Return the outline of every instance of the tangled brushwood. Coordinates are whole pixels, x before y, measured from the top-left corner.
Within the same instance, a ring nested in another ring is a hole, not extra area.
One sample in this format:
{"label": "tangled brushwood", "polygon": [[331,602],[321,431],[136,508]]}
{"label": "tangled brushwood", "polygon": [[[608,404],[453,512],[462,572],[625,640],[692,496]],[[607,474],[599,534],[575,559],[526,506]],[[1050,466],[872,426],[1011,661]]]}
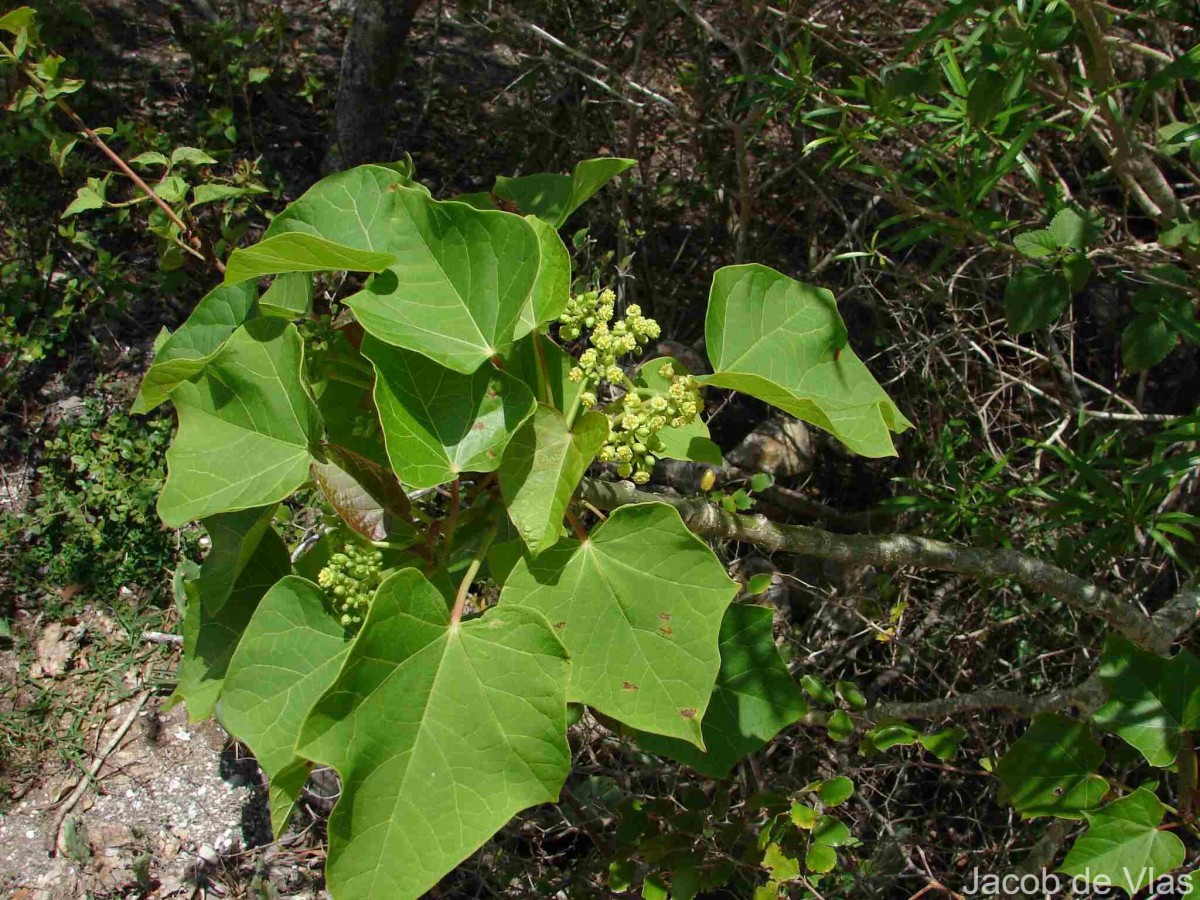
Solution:
{"label": "tangled brushwood", "polygon": [[[20,361],[91,358],[149,344],[160,318],[103,336],[50,321],[105,294],[202,298],[175,332],[158,335],[133,408],[145,422],[90,408],[43,451],[39,497],[14,531],[19,580],[46,595],[64,577],[153,585],[202,528],[209,537],[203,566],[180,566],[173,585],[183,646],[173,701],[218,722],[251,751],[269,783],[271,827],[293,851],[318,861],[333,898],[587,896],[825,898],[969,893],[1016,867],[1093,890],[1187,892],[1200,854],[1200,660],[1194,655],[1200,437],[1197,392],[1200,142],[1196,4],[1036,0],[944,4],[506,3],[356,5],[419,9],[428,93],[409,136],[418,159],[383,164],[391,103],[342,104],[369,65],[343,64],[336,120],[346,170],[317,181],[316,123],[278,127],[317,80],[286,81],[290,32],[349,33],[346,59],[404,42],[361,38],[382,19],[300,4],[250,25],[184,27],[204,4],[172,5],[171,22],[205,83],[178,104],[190,138],[151,127],[167,103],[146,103],[111,132],[78,111],[86,83],[41,42],[31,8],[0,15],[0,66],[11,75],[19,154],[51,158],[63,221],[40,222],[48,180],[0,187],[0,206],[23,212],[4,238],[25,248],[0,271],[0,335],[23,332],[0,362],[0,384],[13,384]],[[471,73],[497,90],[460,91],[461,68],[442,64],[449,34],[457,47],[506,51]],[[236,854],[260,892],[274,890],[273,846]],[[587,158],[566,175],[525,171],[538,158],[555,167],[600,145],[640,159]],[[479,151],[515,174],[474,193]],[[157,253],[115,239],[114,226],[145,222]],[[309,167],[280,169],[280,153],[310,157]],[[149,259],[162,276],[132,287]],[[575,211],[599,193],[587,228]],[[131,318],[117,299],[104,319]]]}

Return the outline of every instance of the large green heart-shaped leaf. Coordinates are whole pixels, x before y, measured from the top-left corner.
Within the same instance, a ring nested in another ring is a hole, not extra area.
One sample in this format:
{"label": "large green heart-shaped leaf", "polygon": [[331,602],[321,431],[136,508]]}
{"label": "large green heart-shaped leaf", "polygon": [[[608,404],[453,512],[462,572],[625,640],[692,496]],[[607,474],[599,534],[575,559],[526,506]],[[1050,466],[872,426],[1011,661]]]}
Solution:
{"label": "large green heart-shaped leaf", "polygon": [[[303,271],[318,265],[295,254],[279,254],[275,248],[302,235],[306,247],[322,240],[343,253],[361,254],[343,267],[376,271],[382,254],[390,256],[393,264],[347,301],[365,329],[387,343],[418,352],[466,375],[531,327],[535,305],[540,315],[551,315],[569,283],[569,262],[559,240],[557,247],[522,217],[500,211],[475,209],[463,203],[436,201],[399,171],[368,164],[323,179],[274,219],[261,244],[244,250],[231,278],[277,271]],[[548,259],[544,272],[541,260],[543,242]],[[337,262],[331,253],[320,265]],[[528,307],[531,314],[522,322],[522,312]]]}
{"label": "large green heart-shaped leaf", "polygon": [[225,274],[226,283],[234,283],[267,275],[328,271],[348,271],[379,272],[396,261],[392,253],[362,250],[334,242],[321,237],[301,232],[275,234],[250,247],[235,250],[230,256]]}
{"label": "large green heart-shaped leaf", "polygon": [[706,318],[706,342],[714,374],[698,379],[712,386],[733,389],[758,398],[833,434],[854,452],[870,457],[896,455],[889,432],[900,433],[911,426],[846,342],[847,332],[831,292],[796,281],[761,264],[724,267],[715,273]]}
{"label": "large green heart-shaped leaf", "polygon": [[1131,896],[1182,864],[1185,858],[1185,845],[1176,835],[1159,829],[1167,809],[1148,788],[1142,787],[1127,796],[1114,801],[1094,812],[1085,812],[1090,828],[1075,841],[1061,867],[1063,873],[1084,878],[1088,883],[1122,887]]}
{"label": "large green heart-shaped leaf", "polygon": [[234,331],[253,315],[257,288],[252,282],[237,284],[221,285],[202,298],[186,321],[158,347],[154,360],[143,379],[139,393],[132,406],[133,413],[147,413],[165,401],[179,384],[194,377],[202,371]]}
{"label": "large green heart-shaped leaf", "polygon": [[498,176],[495,182],[494,194],[515,204],[521,212],[535,215],[555,228],[561,228],[572,213],[612,179],[636,164],[636,160],[619,158],[595,158],[578,162],[571,175],[541,173],[520,177]]}
{"label": "large green heart-shaped leaf", "polygon": [[[221,696],[219,714],[223,725],[235,737],[248,745],[271,784],[273,800],[272,823],[274,834],[280,834],[286,823],[302,782],[299,771],[289,774],[288,769],[304,763],[295,754],[296,741],[310,708],[334,681],[349,645],[348,636],[317,585],[294,575],[276,582],[259,603],[229,663]],[[286,795],[292,802],[282,802]]]}
{"label": "large green heart-shaped leaf", "polygon": [[720,667],[711,701],[702,721],[702,732],[707,752],[701,752],[689,742],[652,735],[640,735],[637,742],[647,750],[671,757],[712,778],[724,778],[739,759],[762,748],[782,729],[799,720],[808,709],[800,690],[779,653],[773,638],[773,612],[772,608],[733,602],[727,609],[720,630]]}
{"label": "large green heart-shaped leaf", "polygon": [[380,587],[335,682],[315,704],[302,730],[298,752],[315,762],[333,766],[342,778],[342,794],[329,822],[328,886],[336,900],[399,900],[419,897],[519,811],[534,804],[555,801],[570,768],[566,732],[567,653],[542,617],[534,611],[517,607],[493,609],[478,619],[452,625],[444,597],[414,568],[391,575]]}
{"label": "large green heart-shaped leaf", "polygon": [[311,449],[319,439],[320,418],[302,383],[303,343],[294,325],[274,316],[252,320],[239,328],[216,354],[196,381],[180,384],[172,395],[179,417],[179,430],[167,454],[168,478],[158,501],[158,514],[167,525],[175,526],[217,513],[267,505],[285,499],[308,480]]}
{"label": "large green heart-shaped leaf", "polygon": [[565,539],[533,561],[522,557],[510,575],[501,594],[501,606],[527,606],[544,613],[566,645],[572,660],[570,700],[590,706],[641,731],[675,737],[704,748],[701,726],[720,664],[718,637],[722,618],[737,589],[710,548],[688,531],[674,507],[652,502],[621,507],[591,533],[585,543]]}
{"label": "large green heart-shaped leaf", "polygon": [[290,561],[286,547],[271,527],[275,505],[260,509],[252,509],[215,516],[204,521],[211,540],[211,548],[200,569],[199,577],[184,586],[187,599],[182,625],[183,652],[172,702],[185,701],[190,720],[198,721],[211,715],[222,688],[230,659],[261,598],[272,585],[290,572]]}
{"label": "large green heart-shaped leaf", "polygon": [[1180,650],[1174,657],[1166,658],[1139,649],[1120,636],[1110,636],[1106,642],[1098,675],[1111,700],[1093,713],[1093,719],[1101,728],[1113,732],[1139,751],[1151,765],[1162,768],[1170,766],[1178,757],[1183,732],[1200,731],[1200,660],[1186,650]]}
{"label": "large green heart-shaped leaf", "polygon": [[364,329],[381,341],[423,354],[453,370],[468,374],[512,344],[523,308],[530,300],[540,268],[540,245],[537,233],[525,219],[508,213],[477,210],[461,203],[435,201],[417,189],[397,187],[391,221],[389,246],[399,260],[386,271],[371,278],[365,289],[345,300]]}
{"label": "large green heart-shaped leaf", "polygon": [[[712,441],[708,427],[700,417],[690,424],[676,427],[668,425],[658,431],[655,436],[659,444],[651,447],[657,456],[680,460],[707,463],[718,466],[723,465],[723,458],[719,447]],[[636,381],[637,385],[666,393],[672,381],[659,373],[665,365],[670,365],[676,375],[688,374],[683,364],[671,357],[658,357],[642,364]]]}
{"label": "large green heart-shaped leaf", "polygon": [[363,353],[375,365],[376,379],[374,395],[391,464],[403,482],[413,488],[426,488],[453,481],[463,472],[491,472],[499,466],[506,446],[525,420],[534,412],[535,400],[528,388],[519,380],[485,365],[468,375],[453,371],[419,354],[388,345],[368,336],[363,343]]}
{"label": "large green heart-shaped leaf", "polygon": [[996,771],[1014,808],[1026,819],[1044,815],[1078,820],[1084,811],[1096,806],[1107,792],[1107,781],[1095,773],[1104,759],[1104,749],[1090,737],[1087,725],[1056,714],[1041,714],[1035,718],[1031,726],[999,761]]}
{"label": "large green heart-shaped leaf", "polygon": [[540,403],[533,416],[513,438],[504,455],[499,470],[500,487],[511,520],[532,553],[536,556],[554,544],[561,537],[563,517],[570,499],[584,473],[607,438],[609,431],[607,416],[596,412],[587,412],[569,429],[562,412]]}

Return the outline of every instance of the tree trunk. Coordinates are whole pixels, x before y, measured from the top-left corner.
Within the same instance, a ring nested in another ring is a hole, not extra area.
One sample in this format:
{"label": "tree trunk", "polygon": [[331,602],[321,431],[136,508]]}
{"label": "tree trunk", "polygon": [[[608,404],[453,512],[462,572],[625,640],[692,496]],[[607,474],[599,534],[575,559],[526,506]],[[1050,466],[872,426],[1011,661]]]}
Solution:
{"label": "tree trunk", "polygon": [[335,112],[338,142],[344,167],[384,160],[388,148],[388,136],[395,108],[392,92],[402,61],[402,49],[422,0],[357,0],[351,25],[343,50]]}

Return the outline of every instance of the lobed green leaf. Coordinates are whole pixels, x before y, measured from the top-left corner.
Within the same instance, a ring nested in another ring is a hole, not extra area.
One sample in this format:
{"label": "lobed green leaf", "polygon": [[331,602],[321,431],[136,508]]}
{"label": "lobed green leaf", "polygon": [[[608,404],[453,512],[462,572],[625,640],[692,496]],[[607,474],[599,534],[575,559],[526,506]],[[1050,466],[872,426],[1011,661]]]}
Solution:
{"label": "lobed green leaf", "polygon": [[313,707],[301,730],[298,753],[318,763],[333,766],[342,778],[342,793],[329,821],[329,855],[325,873],[332,896],[349,900],[395,900],[419,897],[519,811],[534,804],[556,801],[571,764],[566,732],[567,653],[543,618],[532,610],[514,606],[493,609],[479,619],[452,625],[444,596],[415,569],[403,569],[382,583],[338,676]]}
{"label": "lobed green leaf", "polygon": [[720,667],[719,628],[726,609],[738,589],[712,551],[686,528],[676,509],[664,504],[648,503],[621,507],[591,533],[586,543],[566,538],[534,560],[522,558],[509,576],[501,595],[501,606],[529,606],[545,615],[565,644],[573,659],[568,700],[585,704],[638,730],[678,738],[705,749],[701,725]]}

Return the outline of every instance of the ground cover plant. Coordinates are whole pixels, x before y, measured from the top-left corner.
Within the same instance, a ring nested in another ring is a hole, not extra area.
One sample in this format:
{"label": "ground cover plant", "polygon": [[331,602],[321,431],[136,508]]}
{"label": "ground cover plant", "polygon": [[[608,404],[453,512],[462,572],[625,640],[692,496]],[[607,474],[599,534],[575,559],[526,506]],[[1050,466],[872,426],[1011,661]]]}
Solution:
{"label": "ground cover plant", "polygon": [[[322,15],[248,3],[199,25],[177,8],[170,25],[190,55],[202,100],[187,130],[146,143],[142,126],[92,131],[74,105],[88,92],[25,7],[0,18],[22,156],[73,174],[54,236],[27,214],[8,237],[33,264],[0,269],[13,339],[4,384],[29,383],[122,317],[95,300],[127,266],[104,245],[152,237],[128,271],[149,267],[175,307],[126,387],[130,416],[97,399],[24,446],[40,477],[20,512],[4,519],[12,606],[69,619],[73,598],[134,597],[154,646],[182,644],[171,697],[194,721],[214,717],[263,772],[274,848],[299,847],[333,898],[445,896],[844,897],[1016,893],[1004,873],[1137,895],[1189,895],[1198,856],[1196,732],[1200,732],[1200,665],[1192,651],[1200,598],[1194,578],[1197,474],[1195,228],[1195,12],[1166,1],[1123,8],[1084,0],[946,6],[714,3],[393,7],[360,0],[346,21],[333,150],[287,185],[258,146],[277,130],[282,86],[309,106],[322,103],[316,64],[292,61],[288,30]],[[443,136],[395,142],[372,75],[412,28],[423,46],[502,40],[494,100],[513,104],[504,139],[466,128],[476,145],[454,158],[449,143],[473,110],[433,54],[404,76],[427,87],[411,116]],[[6,743],[18,743],[24,721],[64,706],[0,692]],[[274,879],[258,863],[243,889],[271,896]],[[565,89],[585,99],[570,117],[548,100]],[[61,245],[92,261],[60,276]],[[229,877],[208,866],[187,875],[197,887]],[[78,162],[85,149],[106,161],[100,173]],[[61,756],[87,768],[80,740]]]}

